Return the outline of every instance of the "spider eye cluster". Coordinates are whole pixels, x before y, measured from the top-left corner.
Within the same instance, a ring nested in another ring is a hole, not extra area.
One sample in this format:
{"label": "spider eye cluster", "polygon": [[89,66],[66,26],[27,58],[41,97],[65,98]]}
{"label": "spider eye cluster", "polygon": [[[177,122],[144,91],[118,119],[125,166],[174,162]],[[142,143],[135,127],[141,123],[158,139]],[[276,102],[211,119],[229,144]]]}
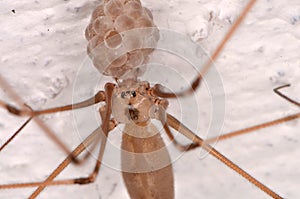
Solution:
{"label": "spider eye cluster", "polygon": [[[149,54],[153,51],[159,38],[159,33],[157,28],[153,22],[153,17],[150,11],[146,8],[142,6],[140,0],[106,0],[104,3],[96,7],[92,14],[91,21],[86,29],[85,36],[88,41],[89,41],[87,51],[95,66],[99,71],[105,75],[121,78],[126,73],[130,72],[136,76],[140,70],[138,68],[149,60]],[[146,49],[145,46],[152,46]]]}
{"label": "spider eye cluster", "polygon": [[124,91],[122,92],[121,93],[121,98],[125,98],[126,96],[135,97],[136,97],[136,92],[134,91],[125,91],[127,92]]}

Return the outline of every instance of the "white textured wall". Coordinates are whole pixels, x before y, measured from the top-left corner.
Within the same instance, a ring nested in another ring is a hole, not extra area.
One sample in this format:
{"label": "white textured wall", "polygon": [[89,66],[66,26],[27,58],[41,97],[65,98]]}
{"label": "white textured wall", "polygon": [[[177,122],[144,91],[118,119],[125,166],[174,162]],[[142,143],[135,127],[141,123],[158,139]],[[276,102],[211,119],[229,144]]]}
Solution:
{"label": "white textured wall", "polygon": [[[37,109],[72,103],[73,87],[77,72],[86,56],[86,42],[84,38],[84,30],[93,7],[98,2],[77,0],[71,1],[54,0],[50,1],[27,0],[26,2],[19,1],[1,0],[0,8],[0,73],[23,99],[28,104]],[[300,76],[300,4],[298,0],[291,0],[287,3],[279,0],[260,0],[256,4],[245,21],[216,62],[217,68],[222,78],[226,99],[226,116],[222,133],[228,132],[274,119],[300,111],[299,107],[293,106],[273,93],[272,88],[287,83],[293,86],[284,91],[294,99],[299,101]],[[299,120],[284,124],[216,144],[216,148],[255,177],[286,198],[293,199],[299,198],[300,171],[299,164],[300,149]],[[185,34],[195,40],[211,53],[230,26],[230,22],[236,19],[246,1],[231,0],[215,1],[202,0],[198,1],[185,0],[142,1],[152,11],[158,26],[172,29]],[[174,163],[176,198],[268,198],[265,194],[210,156],[200,160],[197,155],[199,150],[187,154]],[[0,154],[0,184],[43,180],[63,158],[64,154],[32,123],[4,150]],[[125,198],[126,191],[119,172],[107,167],[103,167],[96,183],[86,186],[66,186],[49,188],[41,194],[39,198]],[[73,130],[72,112],[42,117],[71,148],[79,142],[78,135]],[[26,119],[12,116],[0,110],[0,140],[2,144]],[[34,189],[16,189],[14,190],[0,190],[0,198],[26,198]],[[60,178],[86,175],[91,168],[92,161],[85,167],[64,172]],[[209,124],[209,118],[199,118],[201,125]],[[1,90],[1,100],[10,101],[6,94]],[[112,134],[112,140],[119,140],[120,134]],[[184,120],[193,120],[192,115],[186,115]],[[210,115],[205,111],[199,111],[201,116]],[[203,106],[208,99],[198,101]],[[214,19],[208,21],[210,11]]]}

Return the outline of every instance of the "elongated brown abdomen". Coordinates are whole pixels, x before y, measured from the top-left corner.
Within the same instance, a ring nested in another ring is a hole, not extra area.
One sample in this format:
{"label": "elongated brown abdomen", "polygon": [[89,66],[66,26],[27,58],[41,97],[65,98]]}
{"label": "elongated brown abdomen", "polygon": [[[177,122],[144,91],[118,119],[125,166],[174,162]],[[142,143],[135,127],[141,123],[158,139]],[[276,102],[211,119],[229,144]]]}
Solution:
{"label": "elongated brown abdomen", "polygon": [[122,170],[123,178],[131,199],[170,199],[174,198],[174,192],[173,171],[169,154],[157,128],[151,123],[142,127],[137,125],[133,123],[126,124],[124,129],[122,145]]}

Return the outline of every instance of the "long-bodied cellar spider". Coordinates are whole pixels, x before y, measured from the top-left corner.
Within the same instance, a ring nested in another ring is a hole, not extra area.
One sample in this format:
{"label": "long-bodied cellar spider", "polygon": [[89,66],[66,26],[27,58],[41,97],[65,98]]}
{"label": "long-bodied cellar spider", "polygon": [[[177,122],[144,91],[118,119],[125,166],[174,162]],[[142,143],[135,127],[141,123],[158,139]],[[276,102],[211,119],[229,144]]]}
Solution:
{"label": "long-bodied cellar spider", "polygon": [[[285,83],[291,83],[292,87],[283,91],[295,99],[299,98],[297,91],[299,68],[299,62],[297,58],[297,51],[299,44],[296,31],[299,26],[296,4],[283,5],[277,2],[258,2],[236,34],[217,61],[217,65],[223,79],[227,101],[226,106],[226,117],[223,132],[228,132],[264,122],[297,112],[299,108],[294,106],[273,93],[272,89]],[[11,5],[6,7],[5,14],[9,16],[2,27],[9,27],[5,30],[19,29],[8,24],[12,19],[17,25],[27,18],[31,22],[26,25],[28,33],[21,29],[23,41],[18,33],[13,33],[1,42],[9,48],[3,48],[1,72],[29,105],[35,105],[34,109],[45,108],[43,101],[47,99],[46,106],[51,107],[70,102],[71,96],[68,87],[60,89],[72,81],[72,73],[77,70],[70,68],[82,59],[75,57],[79,54],[84,54],[84,42],[80,34],[88,22],[88,15],[85,11],[92,7],[92,3],[68,3],[61,3],[24,6]],[[299,171],[297,165],[298,140],[297,131],[299,124],[294,121],[254,133],[218,143],[215,147],[247,171],[286,198],[297,198],[297,184],[299,184]],[[205,197],[210,198],[219,198],[225,195],[229,198],[266,198],[265,194],[242,179],[223,165],[209,157],[199,160],[196,152],[191,152],[175,163],[175,173],[182,172],[175,180],[176,198],[188,197],[193,198]],[[59,148],[45,137],[32,124],[6,150],[7,155],[1,153],[1,184],[6,184],[17,180],[21,182],[43,180],[65,155]],[[120,181],[110,177],[120,175],[103,167],[98,182],[92,185],[84,186],[76,186],[51,187],[40,195],[43,198],[76,196],[84,193],[84,197],[121,198],[126,191],[121,188]],[[172,30],[178,24],[181,29],[180,16],[175,20],[175,15],[161,16],[165,13],[174,13],[175,6],[182,5],[179,11],[183,14],[191,10],[184,11],[184,6],[192,5],[201,8],[201,4],[188,2],[174,2],[156,3],[144,2],[156,17],[162,17],[160,23],[164,24],[163,18],[167,18],[166,22]],[[223,21],[212,20],[211,24],[212,28],[208,38],[201,41],[203,45],[210,44],[207,51],[213,51],[218,43],[213,40],[224,35],[235,15],[226,16],[219,13],[223,17]],[[71,147],[76,145],[77,137],[73,134],[66,139],[67,133],[73,130],[61,120],[67,119],[68,114],[63,113],[45,118],[50,125]],[[5,111],[1,111],[5,120],[1,120],[3,132],[12,132],[24,121],[8,115]],[[1,197],[25,197],[34,189],[0,190]],[[37,16],[42,16],[44,24],[31,34],[29,28],[39,20]],[[77,19],[84,19],[81,27],[69,25],[69,21]],[[66,26],[61,29],[52,22],[66,21]],[[63,8],[67,8],[68,17],[58,17],[58,12],[63,12]],[[44,47],[40,49],[41,41],[49,43],[49,48]],[[32,155],[43,150],[51,152],[36,156]],[[33,11],[41,8],[44,12],[40,15]],[[226,5],[218,11],[226,14]],[[49,74],[44,74],[43,79],[38,79],[47,69]],[[47,35],[51,32],[45,39],[34,35]],[[14,46],[21,46],[23,51],[18,51]],[[55,159],[55,153],[59,153],[62,157]],[[2,144],[7,137],[1,135]],[[64,174],[68,177],[76,172]],[[8,35],[8,31],[3,31],[3,35]],[[2,93],[4,101],[8,97]],[[81,42],[73,41],[80,37]],[[75,44],[70,47],[68,41]],[[203,0],[202,5],[208,5]],[[33,69],[27,72],[29,66]],[[189,158],[195,155],[193,161]],[[89,173],[90,169],[86,170],[85,174]],[[104,182],[108,179],[111,184]],[[58,56],[53,58],[53,53]],[[8,41],[12,42],[9,47]],[[17,44],[21,40],[21,45]],[[53,165],[49,164],[54,161]]]}

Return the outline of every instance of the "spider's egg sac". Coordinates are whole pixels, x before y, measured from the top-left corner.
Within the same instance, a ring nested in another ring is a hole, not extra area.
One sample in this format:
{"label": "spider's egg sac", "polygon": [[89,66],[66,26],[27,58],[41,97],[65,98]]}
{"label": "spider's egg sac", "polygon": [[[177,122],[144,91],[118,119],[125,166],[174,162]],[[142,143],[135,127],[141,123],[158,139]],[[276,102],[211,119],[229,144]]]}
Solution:
{"label": "spider's egg sac", "polygon": [[96,7],[92,14],[91,20],[85,31],[85,36],[88,41],[87,53],[92,60],[94,65],[102,74],[119,78],[126,78],[140,76],[143,72],[140,67],[148,61],[150,53],[152,53],[156,46],[159,39],[159,32],[156,26],[154,25],[152,13],[146,8],[143,8],[139,0],[106,0],[104,3]]}

